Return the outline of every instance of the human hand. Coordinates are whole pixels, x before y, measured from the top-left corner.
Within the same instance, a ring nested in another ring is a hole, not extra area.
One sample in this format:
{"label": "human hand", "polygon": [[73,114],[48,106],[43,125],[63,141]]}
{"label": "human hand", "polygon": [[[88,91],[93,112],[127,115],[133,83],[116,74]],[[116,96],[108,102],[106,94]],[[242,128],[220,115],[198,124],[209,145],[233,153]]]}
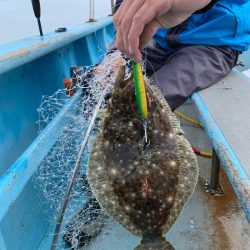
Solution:
{"label": "human hand", "polygon": [[157,29],[161,26],[159,22],[154,19],[157,16],[163,15],[164,13],[168,11],[169,7],[168,1],[156,0],[124,0],[114,17],[114,23],[116,30],[116,42],[117,48],[121,51],[134,59],[135,61],[140,62],[141,60],[141,55],[140,51],[145,45],[148,40],[153,36]]}
{"label": "human hand", "polygon": [[141,51],[156,32],[158,28],[163,27],[169,28],[178,25],[187,19],[192,13],[208,4],[212,0],[198,0],[194,2],[193,0],[124,0],[114,17],[114,23],[116,30],[116,42],[117,48],[128,56],[132,58],[137,62],[141,61]]}

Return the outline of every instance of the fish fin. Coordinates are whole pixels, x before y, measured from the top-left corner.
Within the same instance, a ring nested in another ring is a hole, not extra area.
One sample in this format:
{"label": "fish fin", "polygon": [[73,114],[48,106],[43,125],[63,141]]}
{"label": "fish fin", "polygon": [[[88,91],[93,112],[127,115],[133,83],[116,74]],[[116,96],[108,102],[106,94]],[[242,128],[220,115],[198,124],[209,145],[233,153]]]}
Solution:
{"label": "fish fin", "polygon": [[[179,150],[181,152],[180,157],[180,161],[181,167],[180,165],[181,172],[180,170],[179,177],[178,190],[175,199],[180,202],[176,202],[170,211],[169,218],[164,228],[163,232],[167,232],[173,225],[176,221],[177,217],[178,217],[189,200],[193,192],[198,181],[199,171],[197,160],[197,158],[193,151],[189,142],[184,136],[185,134],[177,120],[175,115],[172,111],[161,91],[156,85],[151,85],[149,79],[145,77],[145,80],[148,90],[155,96],[159,103],[163,108],[169,123],[174,132],[176,137]],[[186,192],[181,191],[185,187]]]}
{"label": "fish fin", "polygon": [[134,250],[165,250],[175,250],[175,247],[168,241],[164,238],[162,236],[162,239],[156,241],[146,242],[144,244],[143,240],[142,240],[140,245],[135,248]]}
{"label": "fish fin", "polygon": [[147,90],[149,90],[154,97],[155,95],[156,100],[158,100],[160,105],[163,107],[165,115],[162,112],[163,117],[166,117],[171,125],[171,127],[176,134],[180,134],[184,135],[185,134],[178,122],[175,115],[172,111],[166,100],[161,91],[156,85],[151,85],[149,79],[145,77],[145,81]]}
{"label": "fish fin", "polygon": [[[163,230],[164,233],[168,232],[170,229],[172,227],[183,210],[191,197],[198,181],[199,173],[199,169],[196,155],[194,153],[188,141],[182,135],[178,135],[177,138],[178,147],[181,153],[180,156],[180,164],[181,164],[180,168],[181,170],[178,177],[179,179],[176,196],[175,198],[178,202],[174,203],[174,205],[170,211],[169,217]],[[185,189],[185,192],[182,190]]]}

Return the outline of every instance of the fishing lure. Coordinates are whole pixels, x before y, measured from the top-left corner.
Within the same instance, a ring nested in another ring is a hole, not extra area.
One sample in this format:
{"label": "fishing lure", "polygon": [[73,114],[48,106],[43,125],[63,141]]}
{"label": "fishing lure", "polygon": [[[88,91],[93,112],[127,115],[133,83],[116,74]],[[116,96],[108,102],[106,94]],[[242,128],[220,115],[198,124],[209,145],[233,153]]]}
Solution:
{"label": "fishing lure", "polygon": [[137,63],[133,61],[132,64],[132,70],[133,80],[135,88],[136,97],[136,101],[138,108],[140,114],[143,119],[147,119],[148,114],[147,107],[146,89],[145,88],[144,78],[142,72],[142,67],[140,63]]}

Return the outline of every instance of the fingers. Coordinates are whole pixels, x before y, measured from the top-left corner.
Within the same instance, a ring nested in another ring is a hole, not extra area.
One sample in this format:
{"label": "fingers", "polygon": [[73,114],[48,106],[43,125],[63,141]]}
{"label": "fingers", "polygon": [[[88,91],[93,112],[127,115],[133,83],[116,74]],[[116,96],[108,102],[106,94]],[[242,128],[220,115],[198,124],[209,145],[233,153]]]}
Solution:
{"label": "fingers", "polygon": [[150,7],[146,4],[142,6],[142,7],[134,17],[133,20],[128,36],[128,50],[129,54],[136,62],[140,62],[141,60],[141,53],[139,47],[140,37],[142,34],[146,25],[150,23],[154,18],[156,14],[155,9]]}
{"label": "fingers", "polygon": [[124,0],[115,14],[113,18],[115,28],[117,28],[117,26],[119,19],[120,15],[122,12],[124,5],[125,0]]}
{"label": "fingers", "polygon": [[132,58],[137,62],[141,62],[141,54],[140,49],[144,47],[145,45],[150,39],[154,34],[158,26],[156,22],[152,22],[156,16],[160,15],[164,8],[167,12],[167,10],[170,6],[169,1],[157,0],[124,0],[114,17],[114,24],[117,32],[116,37],[116,45],[119,50],[127,55],[128,57]]}
{"label": "fingers", "polygon": [[116,36],[116,45],[117,49],[119,49],[122,53],[126,54],[126,52],[124,48],[123,41],[123,35],[120,29],[117,29]]}
{"label": "fingers", "polygon": [[123,12],[124,17],[120,24],[119,24],[122,30],[123,36],[124,47],[125,51],[127,51],[129,50],[128,45],[128,36],[133,20],[133,18],[144,3],[144,0],[135,0],[137,1],[132,1],[132,3],[129,3],[128,1],[128,6],[125,6],[125,9],[123,10],[124,14]]}
{"label": "fingers", "polygon": [[121,51],[126,52],[127,50],[127,44],[126,31],[129,30],[129,29],[131,25],[131,21],[128,16],[132,16],[135,10],[133,8],[134,3],[138,1],[128,0],[126,0],[126,2],[124,2],[124,6],[117,24],[119,30],[122,37],[121,41],[122,43],[118,45],[118,47]]}
{"label": "fingers", "polygon": [[116,42],[117,48],[121,51],[126,54],[128,54],[128,35],[133,19],[133,18],[138,10],[140,9],[144,2],[144,0],[139,0],[133,1],[135,0],[124,0],[123,3],[117,13],[115,14],[114,19],[114,24],[117,32],[116,37],[117,37]]}
{"label": "fingers", "polygon": [[142,51],[146,45],[155,34],[157,30],[161,27],[161,24],[157,21],[154,18],[152,21],[145,26],[142,35],[140,37],[139,46],[139,50]]}
{"label": "fingers", "polygon": [[123,37],[122,30],[119,26],[118,23],[120,24],[120,20],[122,17],[123,10],[126,2],[126,0],[124,0],[122,3],[114,16],[113,21],[114,21],[114,25],[116,30],[116,46],[121,52],[125,53],[124,45],[123,41]]}

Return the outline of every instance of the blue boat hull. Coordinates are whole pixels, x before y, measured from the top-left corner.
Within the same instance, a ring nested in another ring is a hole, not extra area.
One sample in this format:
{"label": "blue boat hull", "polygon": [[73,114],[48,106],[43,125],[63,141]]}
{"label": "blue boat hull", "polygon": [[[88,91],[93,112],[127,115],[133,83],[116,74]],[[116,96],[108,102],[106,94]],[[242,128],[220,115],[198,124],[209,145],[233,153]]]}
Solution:
{"label": "blue boat hull", "polygon": [[50,95],[63,86],[63,78],[69,77],[69,70],[71,65],[81,65],[86,66],[98,63],[106,51],[107,45],[113,38],[114,30],[111,18],[107,17],[99,20],[94,23],[86,23],[72,29],[65,33],[59,34],[54,33],[46,35],[44,38],[36,37],[5,45],[0,48],[0,87],[1,91],[0,106],[0,158],[1,162],[0,171],[0,250],[43,249],[48,249],[51,239],[47,239],[48,233],[51,229],[49,221],[43,210],[48,210],[43,193],[33,186],[37,168],[59,137],[65,125],[68,121],[67,112],[72,112],[72,107],[78,96],[76,95],[70,100],[65,99],[65,105],[63,109],[38,136],[38,126],[36,122],[38,118],[37,108],[39,107],[43,95]]}

